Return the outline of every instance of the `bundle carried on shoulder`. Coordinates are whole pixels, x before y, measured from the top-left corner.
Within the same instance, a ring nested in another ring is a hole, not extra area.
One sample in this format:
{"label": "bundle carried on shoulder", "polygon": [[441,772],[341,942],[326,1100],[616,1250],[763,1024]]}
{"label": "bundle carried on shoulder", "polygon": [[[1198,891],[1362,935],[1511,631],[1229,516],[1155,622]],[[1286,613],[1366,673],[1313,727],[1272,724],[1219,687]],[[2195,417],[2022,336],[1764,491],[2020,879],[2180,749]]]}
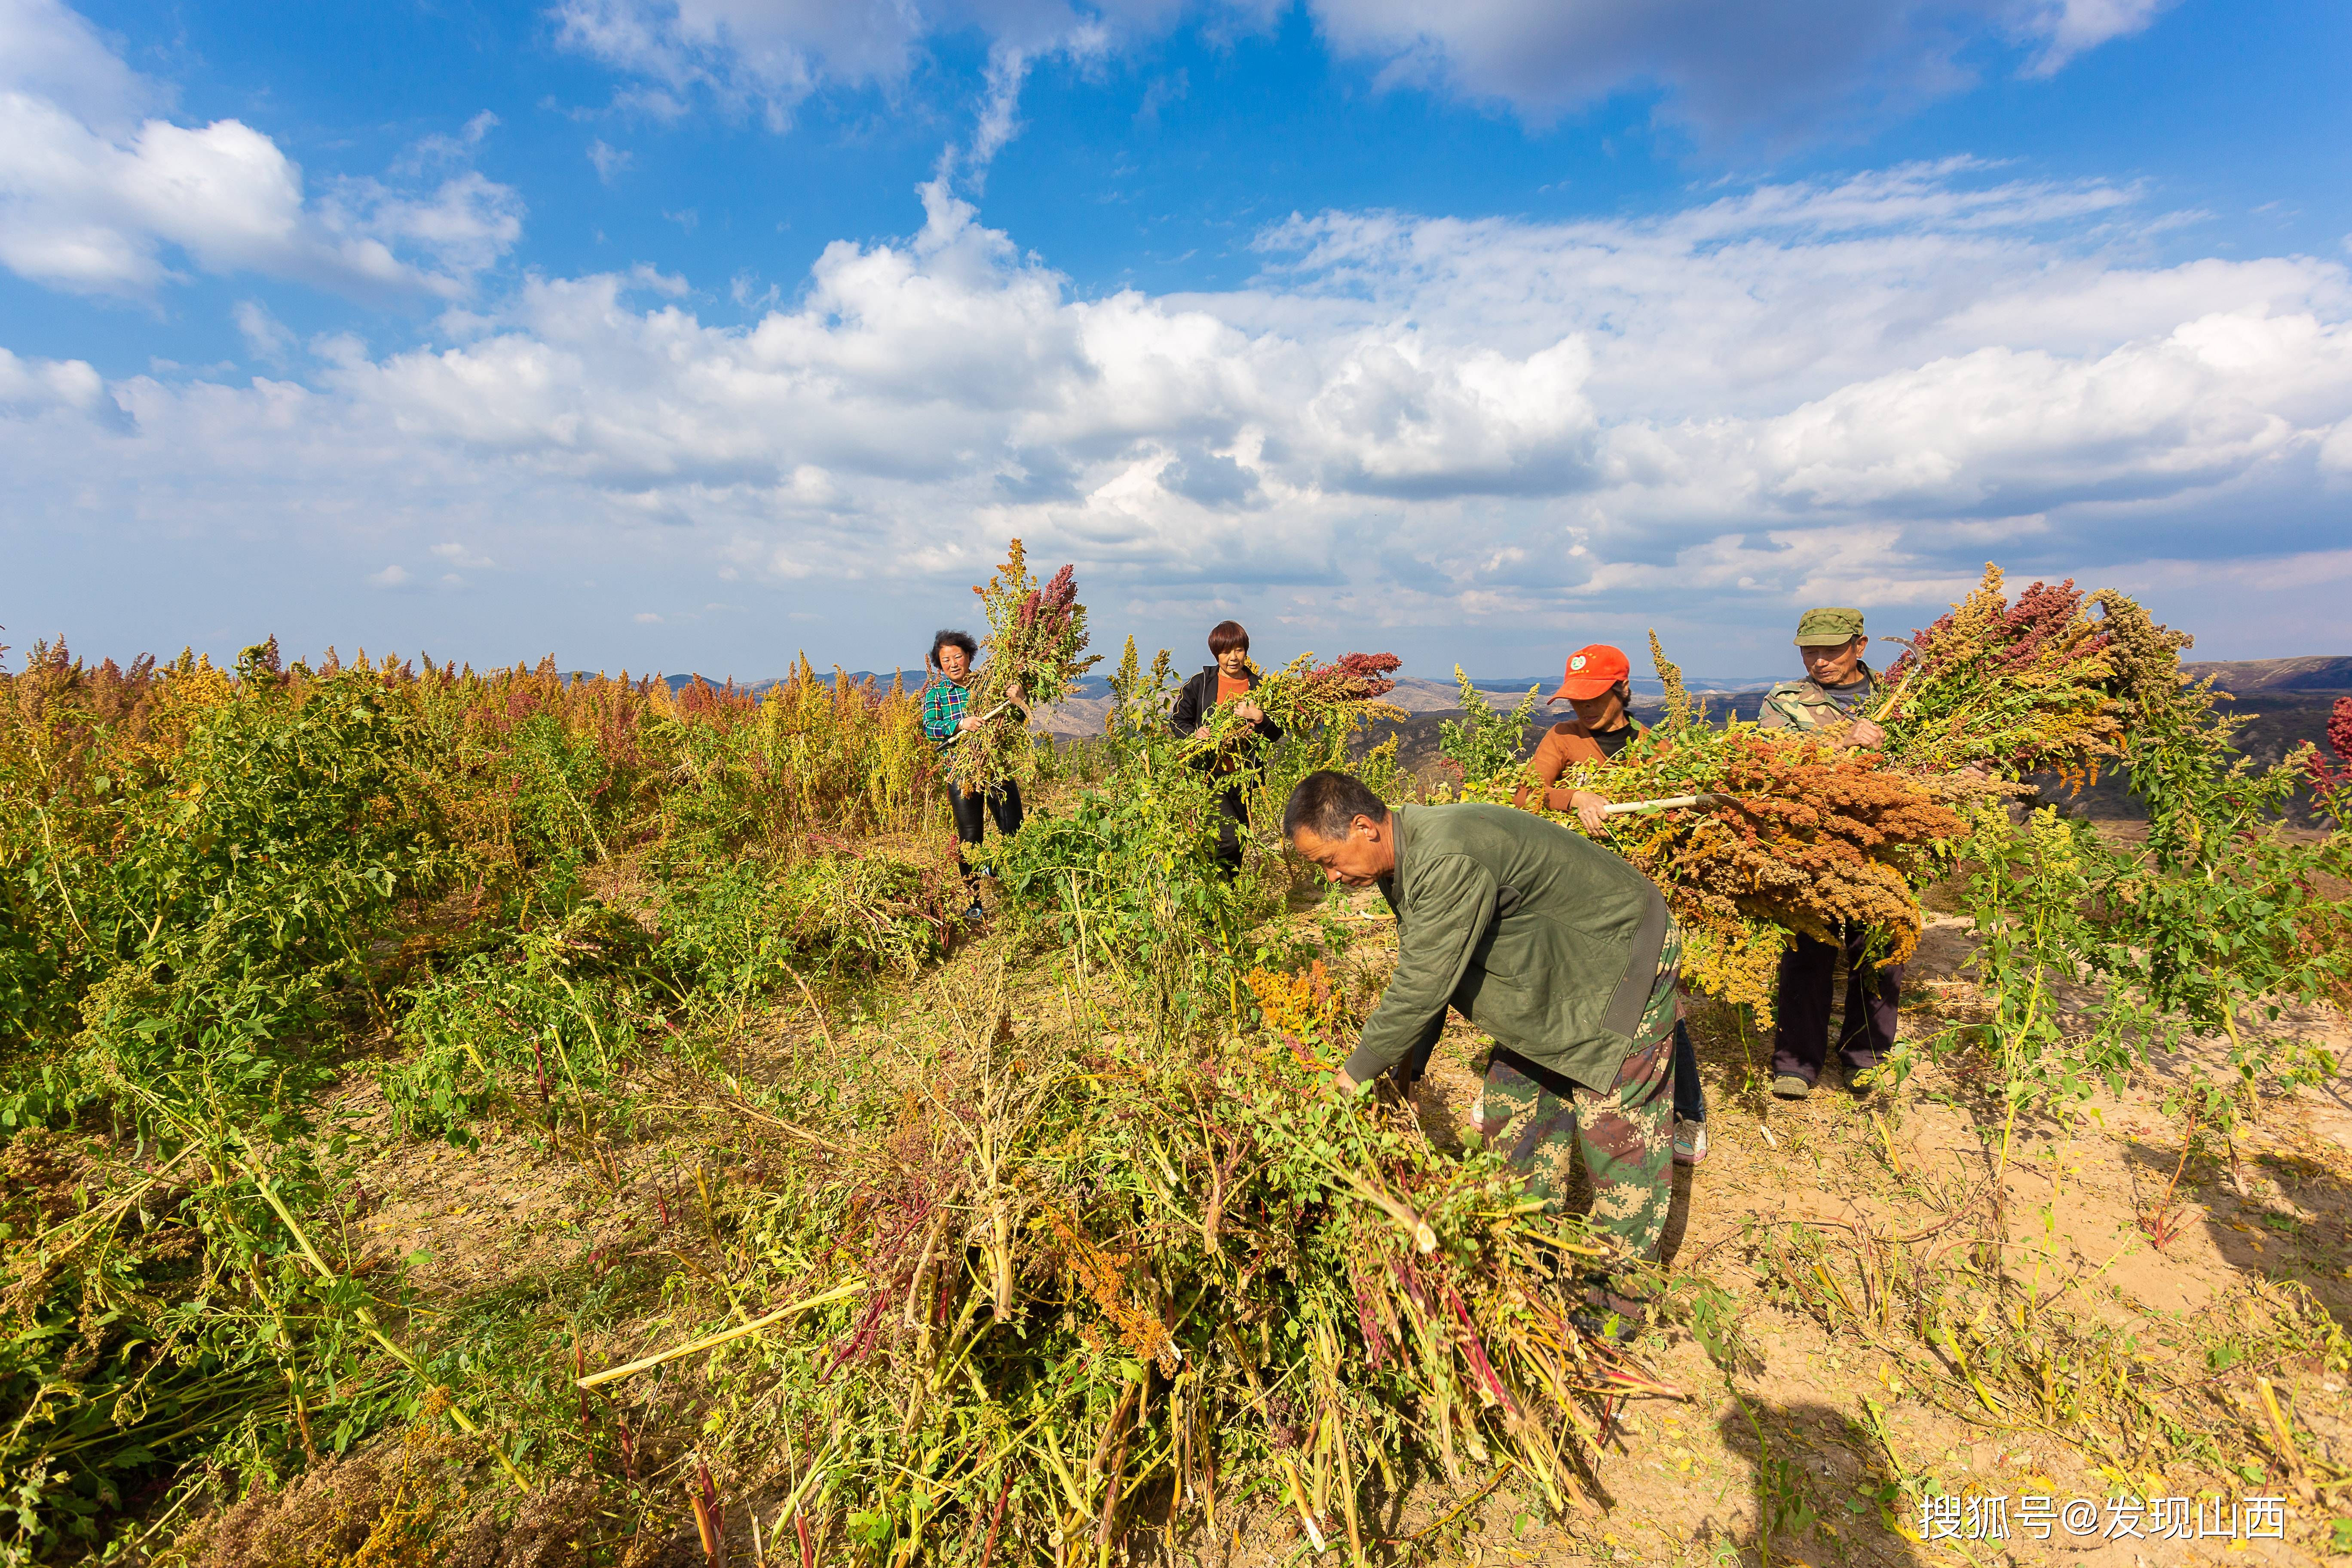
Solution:
{"label": "bundle carried on shoulder", "polygon": [[1881,722],[1889,733],[1888,753],[1904,767],[1943,770],[1980,763],[2011,777],[2049,771],[2079,786],[2120,748],[2125,706],[2118,685],[2150,673],[2177,681],[2177,659],[2158,673],[2130,663],[2118,670],[2111,629],[2085,614],[2085,605],[2123,601],[2112,592],[2086,599],[2069,579],[2054,587],[2037,581],[2012,604],[2004,597],[2000,568],[1989,563],[1978,587],[1930,626],[1913,635],[1909,651],[1886,672],[1893,690]]}
{"label": "bundle carried on shoulder", "polygon": [[[1825,940],[1860,928],[1886,963],[1903,963],[1915,950],[1922,922],[1916,889],[1947,868],[1970,827],[1967,808],[2027,793],[2017,780],[2045,773],[2078,787],[2121,749],[2127,720],[2178,690],[2179,637],[2157,626],[2126,596],[2036,583],[2012,604],[2003,595],[2000,570],[1990,565],[1979,588],[1908,643],[1911,649],[1886,675],[1873,718],[1887,733],[1877,752],[1846,747],[1843,728],[1806,731],[1706,724],[1653,633],[1650,646],[1667,694],[1665,717],[1611,762],[1577,764],[1557,782],[1620,803],[1698,798],[1684,809],[1611,816],[1601,837],[1661,887],[1685,933],[1684,973],[1694,986],[1769,1017],[1779,956],[1795,933]],[[1465,797],[1507,801],[1529,780],[1524,764],[1464,783]]]}

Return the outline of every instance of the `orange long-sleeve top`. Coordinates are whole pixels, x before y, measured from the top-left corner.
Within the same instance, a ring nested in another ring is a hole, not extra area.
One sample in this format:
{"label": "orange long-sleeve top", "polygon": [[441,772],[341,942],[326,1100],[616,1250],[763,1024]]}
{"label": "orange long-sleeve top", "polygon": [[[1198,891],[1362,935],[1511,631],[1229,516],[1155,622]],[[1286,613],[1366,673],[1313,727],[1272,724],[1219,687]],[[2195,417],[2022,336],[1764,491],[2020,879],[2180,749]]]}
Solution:
{"label": "orange long-sleeve top", "polygon": [[[1530,764],[1537,777],[1544,786],[1543,808],[1561,812],[1571,811],[1573,790],[1551,787],[1570,764],[1607,760],[1641,732],[1641,727],[1629,719],[1625,725],[1598,736],[1580,721],[1571,721],[1554,725],[1542,738]],[[1515,793],[1514,804],[1525,808],[1529,803],[1530,790],[1524,786]]]}

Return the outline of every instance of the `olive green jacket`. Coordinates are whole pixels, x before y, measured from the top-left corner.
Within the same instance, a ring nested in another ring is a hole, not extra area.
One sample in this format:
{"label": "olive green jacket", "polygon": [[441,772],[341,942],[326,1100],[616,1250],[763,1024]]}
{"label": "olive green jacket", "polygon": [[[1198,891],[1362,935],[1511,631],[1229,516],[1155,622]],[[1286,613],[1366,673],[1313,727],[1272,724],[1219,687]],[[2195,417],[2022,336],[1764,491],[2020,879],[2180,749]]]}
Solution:
{"label": "olive green jacket", "polygon": [[1670,917],[1660,891],[1622,858],[1559,825],[1507,805],[1465,804],[1395,809],[1396,868],[1380,885],[1400,923],[1400,958],[1394,975],[1345,1068],[1360,1086],[1409,1058],[1423,1065],[1452,1005],[1507,1048],[1591,1089],[1607,1090],[1626,1058],[1644,1043],[1633,1039],[1653,988]]}

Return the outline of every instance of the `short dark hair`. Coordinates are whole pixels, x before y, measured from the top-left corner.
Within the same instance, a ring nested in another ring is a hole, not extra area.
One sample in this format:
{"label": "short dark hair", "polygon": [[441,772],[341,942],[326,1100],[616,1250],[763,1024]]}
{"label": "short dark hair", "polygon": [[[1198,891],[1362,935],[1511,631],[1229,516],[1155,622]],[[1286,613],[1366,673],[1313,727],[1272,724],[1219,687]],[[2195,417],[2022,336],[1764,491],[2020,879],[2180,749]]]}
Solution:
{"label": "short dark hair", "polygon": [[1327,841],[1347,838],[1354,819],[1360,816],[1381,824],[1389,819],[1389,808],[1360,779],[1344,773],[1326,769],[1307,775],[1294,789],[1284,810],[1283,827],[1286,839],[1294,839],[1304,829]]}
{"label": "short dark hair", "polygon": [[1208,635],[1208,646],[1213,656],[1220,658],[1232,649],[1238,648],[1246,653],[1251,643],[1246,629],[1235,621],[1229,619],[1219,623]]}
{"label": "short dark hair", "polygon": [[930,648],[927,662],[935,668],[939,663],[939,656],[942,647],[952,646],[960,648],[965,653],[968,661],[976,661],[979,655],[979,647],[975,639],[964,630],[942,629],[936,632]]}

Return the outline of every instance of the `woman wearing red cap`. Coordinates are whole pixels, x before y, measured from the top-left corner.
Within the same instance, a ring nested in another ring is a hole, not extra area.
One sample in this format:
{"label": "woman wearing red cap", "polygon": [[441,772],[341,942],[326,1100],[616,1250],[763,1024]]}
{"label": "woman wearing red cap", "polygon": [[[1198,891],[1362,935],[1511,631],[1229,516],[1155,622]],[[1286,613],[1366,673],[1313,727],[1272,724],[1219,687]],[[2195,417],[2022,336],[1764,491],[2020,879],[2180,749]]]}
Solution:
{"label": "woman wearing red cap", "polygon": [[[1630,714],[1630,662],[1622,650],[1610,645],[1590,645],[1569,657],[1561,683],[1549,701],[1569,700],[1577,714],[1576,720],[1553,725],[1546,733],[1529,764],[1543,791],[1542,808],[1576,814],[1590,837],[1604,833],[1604,798],[1588,790],[1552,787],[1570,764],[1611,761],[1643,732]],[[1673,1076],[1675,1123],[1673,1155],[1677,1163],[1693,1166],[1706,1158],[1705,1100],[1693,1047],[1685,1026],[1677,1016]],[[1532,791],[1523,786],[1514,796],[1517,805],[1529,806]]]}

